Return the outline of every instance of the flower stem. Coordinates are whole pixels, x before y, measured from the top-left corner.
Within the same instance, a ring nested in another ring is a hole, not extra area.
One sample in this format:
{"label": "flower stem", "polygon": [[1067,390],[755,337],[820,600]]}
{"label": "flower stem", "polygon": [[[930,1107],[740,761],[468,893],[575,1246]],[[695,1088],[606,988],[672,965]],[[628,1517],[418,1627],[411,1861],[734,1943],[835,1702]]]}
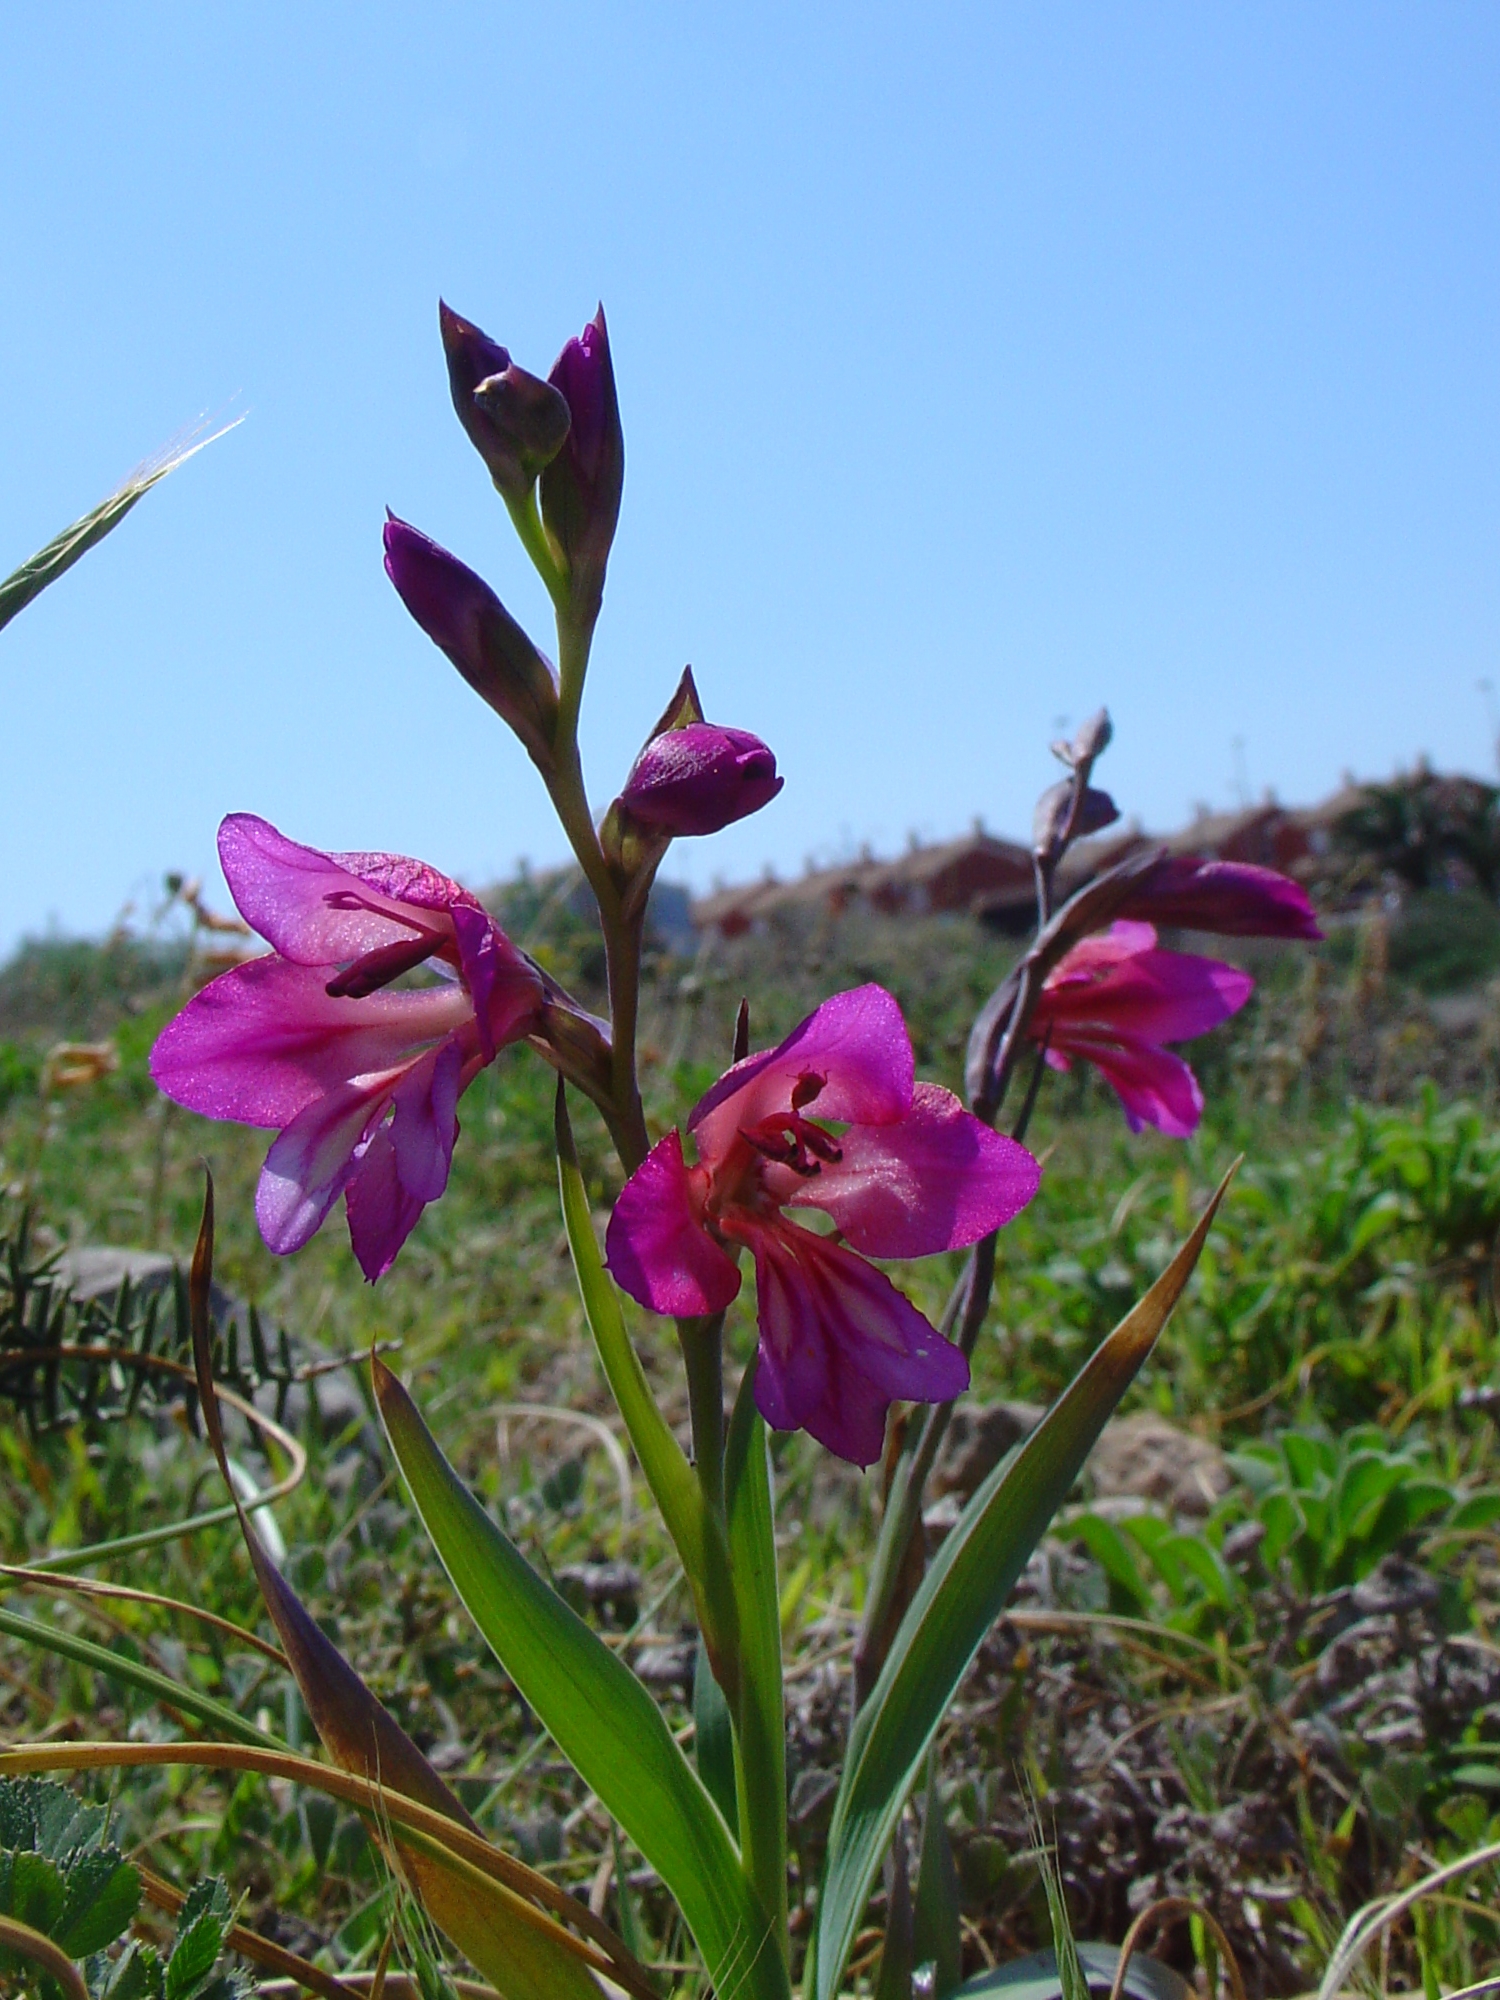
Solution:
{"label": "flower stem", "polygon": [[502,494],[518,536],[547,588],[560,620],[566,607],[568,591],[568,577],[540,516],[535,485],[523,500]]}
{"label": "flower stem", "polygon": [[605,857],[589,808],[577,738],[577,726],[591,637],[560,608],[558,616],[560,690],[554,740],[554,769],[548,785],[556,812],[597,903],[605,948],[611,1022],[611,1104],[602,1108],[627,1174],[639,1166],[650,1148],[636,1078],[636,1042],[643,915],[626,915],[619,887]]}
{"label": "flower stem", "polygon": [[724,1313],[706,1317],[678,1319],[677,1326],[689,1393],[694,1462],[701,1489],[713,1514],[722,1521],[725,1513],[725,1440],[722,1354]]}

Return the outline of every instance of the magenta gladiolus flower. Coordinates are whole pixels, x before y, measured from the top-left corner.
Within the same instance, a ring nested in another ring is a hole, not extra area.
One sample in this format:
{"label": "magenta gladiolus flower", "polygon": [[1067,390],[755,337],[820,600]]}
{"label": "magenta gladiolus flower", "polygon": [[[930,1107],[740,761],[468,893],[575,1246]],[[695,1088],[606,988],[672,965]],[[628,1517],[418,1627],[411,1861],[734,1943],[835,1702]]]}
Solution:
{"label": "magenta gladiolus flower", "polygon": [[743,730],[698,722],[664,731],[649,743],[634,765],[619,801],[635,818],[674,836],[709,835],[762,808],[781,791],[784,780],[777,775],[774,754],[760,738]]}
{"label": "magenta gladiolus flower", "polygon": [[1314,941],[1323,937],[1306,891],[1292,879],[1272,869],[1246,863],[1164,855],[1137,881],[1121,911],[1123,917],[1223,935],[1262,936]]}
{"label": "magenta gladiolus flower", "polygon": [[1248,973],[1215,960],[1158,948],[1156,930],[1148,923],[1118,921],[1105,933],[1087,938],[1070,950],[1046,980],[1026,1030],[1033,1040],[1047,1043],[1047,1063],[1066,1072],[1077,1058],[1093,1063],[1117,1092],[1133,1132],[1149,1124],[1172,1136],[1187,1136],[1198,1126],[1203,1110],[1202,1092],[1189,1066],[1162,1044],[1193,1038],[1224,1022],[1246,1002],[1255,984]]}
{"label": "magenta gladiolus flower", "polygon": [[[389,1268],[425,1205],[444,1191],[457,1132],[456,1102],[481,1068],[538,1024],[544,995],[541,979],[469,892],[419,861],[382,853],[326,854],[293,842],[255,815],[235,814],[223,821],[218,842],[224,873],[242,916],[274,949],[214,979],[163,1031],[151,1052],[151,1074],[166,1095],[198,1113],[279,1130],[261,1174],[255,1209],[263,1238],[280,1255],[303,1247],[343,1192],[355,1256],[371,1283]],[[390,982],[425,962],[446,977],[437,986],[390,992]]]}
{"label": "magenta gladiolus flower", "polygon": [[[891,1400],[946,1401],[968,1386],[968,1362],[865,1257],[916,1257],[970,1245],[1012,1218],[1036,1192],[1040,1170],[1028,1151],[970,1116],[947,1090],[915,1082],[911,1043],[895,999],[875,984],[828,999],[776,1048],[739,1062],[701,1100],[688,1120],[698,1163],[687,1164],[679,1131],[668,1133],[628,1182],[614,1210],[607,1237],[609,1267],[624,1291],[655,1312],[683,1317],[717,1313],[737,1296],[741,1280],[730,1251],[747,1247],[755,1262],[760,1340],[755,1392],[759,1410],[776,1429],[804,1428],[838,1455],[863,1466],[879,1456]],[[783,1211],[797,1207],[820,1208],[836,1225],[832,1236],[801,1226]]]}

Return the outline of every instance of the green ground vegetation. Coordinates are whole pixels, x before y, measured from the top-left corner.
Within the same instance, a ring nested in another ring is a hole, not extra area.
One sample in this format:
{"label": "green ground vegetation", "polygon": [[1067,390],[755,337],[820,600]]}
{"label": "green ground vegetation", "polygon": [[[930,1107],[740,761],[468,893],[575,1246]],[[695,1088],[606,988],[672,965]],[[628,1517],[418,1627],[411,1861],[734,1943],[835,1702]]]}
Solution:
{"label": "green ground vegetation", "polygon": [[[976,1356],[975,1401],[1045,1403],[1162,1267],[1205,1194],[1238,1153],[1245,1162],[1185,1303],[1125,1407],[1170,1422],[1216,1469],[1201,1504],[1098,1493],[1087,1476],[982,1652],[942,1741],[936,1788],[953,1840],[969,1971],[1050,1939],[1027,1796],[1036,1791],[1078,1936],[1118,1941],[1135,1911],[1159,1894],[1191,1893],[1216,1911],[1256,1993],[1306,1990],[1348,1914],[1367,1898],[1500,1836],[1500,1345],[1495,1322],[1500,1189],[1495,1000],[1481,985],[1431,1001],[1409,977],[1398,928],[1375,915],[1313,952],[1251,951],[1259,995],[1232,1029],[1194,1052],[1210,1110],[1192,1142],[1129,1135],[1110,1094],[1086,1073],[1049,1080],[1029,1138],[1047,1162],[1041,1195],[1005,1234],[993,1304]],[[632,1925],[663,1964],[683,1953],[654,1884],[564,1766],[468,1624],[410,1513],[358,1392],[360,1354],[382,1341],[479,1494],[690,1726],[688,1606],[670,1555],[610,1434],[608,1396],[588,1348],[558,1212],[551,1151],[552,1076],[524,1051],[503,1057],[465,1096],[451,1186],[378,1288],[362,1284],[338,1216],[298,1259],[274,1260],[255,1236],[251,1201],[266,1136],[196,1120],[157,1099],[145,1068],[152,1037],[186,992],[186,950],[121,940],[105,947],[34,945],[0,973],[0,1184],[6,1188],[0,1334],[15,1349],[48,1312],[66,1337],[141,1342],[145,1303],[117,1297],[79,1315],[47,1291],[48,1258],[80,1243],[190,1250],[207,1158],[219,1186],[219,1283],[235,1303],[234,1370],[264,1376],[311,1455],[308,1478],[274,1510],[290,1579],[495,1836]],[[969,1020],[1015,949],[955,920],[900,924],[854,915],[804,922],[650,965],[643,1068],[654,1130],[675,1121],[723,1065],[737,1000],[749,997],[756,1045],[774,1039],[829,990],[880,978],[908,1009],[921,1074],[957,1086]],[[222,1633],[149,1605],[7,1585],[0,1702],[7,1738],[215,1733],[204,1700],[300,1746],[311,1734],[287,1676]],[[116,1844],[179,1882],[222,1873],[258,1928],[339,1968],[373,1963],[397,1894],[355,1818],[269,1782],[138,1772],[115,1795]],[[188,1402],[125,1392],[126,1369],[39,1400],[34,1373],[0,1374],[0,1557],[12,1564],[181,1521],[222,1499]],[[795,1435],[775,1443],[797,1893],[810,1894],[847,1714],[849,1662],[881,1492]],[[1392,1934],[1387,1986],[1461,1985],[1500,1964],[1500,1872],[1458,1883]],[[265,1630],[236,1530],[218,1523],[87,1569]],[[517,889],[507,916],[532,946],[585,992],[599,973],[596,939],[561,900]],[[591,1199],[602,1222],[618,1187],[602,1133],[581,1104],[574,1111]],[[668,1329],[631,1319],[665,1408],[687,1425]],[[49,1053],[57,1041],[109,1041],[119,1066],[70,1088]],[[953,1257],[892,1273],[935,1316],[958,1269]],[[25,1618],[105,1648],[116,1666],[30,1644]],[[285,1388],[289,1356],[353,1357],[348,1375]],[[1462,977],[1474,980],[1479,925],[1460,912]],[[152,1307],[155,1351],[172,1351],[174,1300]],[[260,1485],[276,1471],[246,1433],[239,1455]],[[163,1676],[185,1692],[178,1706],[119,1662]],[[742,1358],[755,1334],[743,1301],[729,1335]],[[1186,1930],[1162,1950],[1189,1962]]]}

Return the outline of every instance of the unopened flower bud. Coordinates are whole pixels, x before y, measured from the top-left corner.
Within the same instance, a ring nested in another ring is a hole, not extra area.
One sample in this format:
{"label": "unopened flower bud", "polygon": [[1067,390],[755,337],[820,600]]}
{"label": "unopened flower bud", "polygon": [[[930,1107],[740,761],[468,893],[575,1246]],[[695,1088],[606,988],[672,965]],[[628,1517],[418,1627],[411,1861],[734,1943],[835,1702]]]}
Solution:
{"label": "unopened flower bud", "polygon": [[464,429],[482,457],[498,490],[510,500],[523,500],[544,468],[557,456],[567,436],[570,420],[568,401],[557,388],[513,364],[507,350],[440,302],[440,323],[455,410]]}
{"label": "unopened flower bud", "polygon": [[607,561],[619,513],[623,482],[624,447],[603,306],[579,337],[566,343],[548,379],[566,401],[571,420],[563,446],[542,473],[540,493],[544,523],[568,566],[571,603],[583,622],[591,627],[601,603]]}
{"label": "unopened flower bud", "polygon": [[778,794],[784,782],[777,774],[774,755],[763,741],[747,731],[700,722],[665,731],[648,743],[631,772],[619,803],[637,820],[677,837],[712,834],[760,809]]}
{"label": "unopened flower bud", "polygon": [[1083,723],[1074,738],[1071,747],[1074,765],[1092,762],[1102,755],[1112,739],[1113,726],[1106,708],[1102,708]]}
{"label": "unopened flower bud", "polygon": [[1065,779],[1050,787],[1039,800],[1034,817],[1033,838],[1034,851],[1045,863],[1056,860],[1069,840],[1087,836],[1114,822],[1120,816],[1112,798],[1102,790],[1090,787],[1084,792],[1076,820],[1070,828],[1075,781]]}
{"label": "unopened flower bud", "polygon": [[552,767],[558,684],[550,664],[484,581],[448,552],[409,525],[391,515],[384,530],[385,568],[408,611],[479,695],[509,724],[544,773]]}

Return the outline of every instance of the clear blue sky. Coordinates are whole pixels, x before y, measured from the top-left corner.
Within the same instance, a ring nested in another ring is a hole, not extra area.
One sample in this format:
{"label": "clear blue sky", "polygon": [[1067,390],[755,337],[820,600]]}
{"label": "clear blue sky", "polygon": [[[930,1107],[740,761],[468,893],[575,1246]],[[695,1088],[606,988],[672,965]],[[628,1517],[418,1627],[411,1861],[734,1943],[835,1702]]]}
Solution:
{"label": "clear blue sky", "polygon": [[316,845],[404,849],[478,882],[562,852],[527,760],[406,618],[380,569],[379,530],[387,503],[479,567],[545,642],[542,597],[449,407],[435,319],[439,292],[541,372],[602,296],[610,316],[627,436],[626,493],[585,719],[590,786],[605,804],[685,660],[695,665],[711,716],[758,730],[778,751],[788,786],[770,810],[718,840],[681,845],[668,871],[700,883],[967,826],[1025,829],[1055,721],[1108,701],[1118,724],[1106,778],[1123,806],[1157,827],[1235,795],[1238,775],[1296,801],[1427,752],[1440,765],[1493,768],[1481,678],[1500,678],[1500,9],[1476,4],[765,6],[153,5],[5,9],[0,89],[0,572],[21,559],[199,411],[247,410],[248,421],[156,491],[113,538],[1,635],[0,950],[48,924],[95,931],[169,866],[211,870],[217,818],[252,808]]}

